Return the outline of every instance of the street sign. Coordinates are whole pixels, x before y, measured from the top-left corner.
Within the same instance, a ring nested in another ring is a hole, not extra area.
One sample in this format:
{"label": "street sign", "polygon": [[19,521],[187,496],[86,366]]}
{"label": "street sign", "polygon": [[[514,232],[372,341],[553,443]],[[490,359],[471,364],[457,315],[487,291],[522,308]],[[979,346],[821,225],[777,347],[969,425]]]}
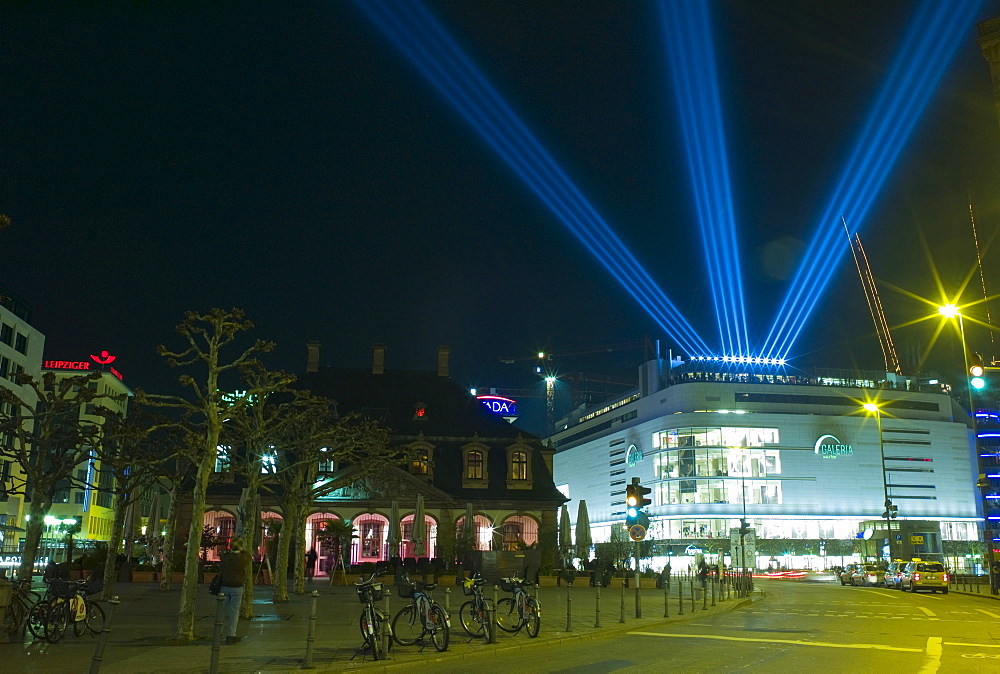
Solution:
{"label": "street sign", "polygon": [[646,528],[639,524],[637,524],[632,526],[629,530],[629,534],[631,539],[636,542],[641,541],[645,538],[646,534]]}
{"label": "street sign", "polygon": [[925,541],[923,535],[911,535],[910,540],[911,544],[923,545]]}

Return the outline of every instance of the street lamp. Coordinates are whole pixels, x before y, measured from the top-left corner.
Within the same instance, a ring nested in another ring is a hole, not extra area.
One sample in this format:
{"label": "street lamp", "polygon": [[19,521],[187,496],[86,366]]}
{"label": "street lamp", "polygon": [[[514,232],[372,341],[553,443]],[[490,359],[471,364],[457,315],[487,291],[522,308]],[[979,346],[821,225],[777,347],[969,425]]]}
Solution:
{"label": "street lamp", "polygon": [[873,402],[868,402],[863,404],[863,409],[870,413],[874,413],[877,421],[878,435],[878,441],[880,454],[884,500],[884,509],[883,516],[886,522],[886,539],[888,544],[890,561],[894,558],[892,553],[893,549],[892,542],[891,520],[895,517],[895,509],[888,494],[888,486],[886,476],[886,472],[882,426],[881,421],[881,410],[877,404]]}
{"label": "street lamp", "polygon": [[[952,303],[938,307],[939,314],[946,318],[958,318],[959,330],[963,355],[963,363],[966,373],[968,393],[969,411],[971,416],[975,454],[978,462],[982,461],[979,449],[978,425],[973,398],[974,379],[981,379],[982,371],[981,363],[977,360],[980,372],[972,373],[969,364],[968,350],[965,337],[963,317],[958,307]],[[983,533],[983,540],[987,558],[991,586],[991,590],[995,592],[998,584],[998,580],[993,572],[993,548],[987,516],[987,504],[985,500],[985,491],[983,491],[982,505],[984,514]],[[976,375],[970,378],[972,374]]]}

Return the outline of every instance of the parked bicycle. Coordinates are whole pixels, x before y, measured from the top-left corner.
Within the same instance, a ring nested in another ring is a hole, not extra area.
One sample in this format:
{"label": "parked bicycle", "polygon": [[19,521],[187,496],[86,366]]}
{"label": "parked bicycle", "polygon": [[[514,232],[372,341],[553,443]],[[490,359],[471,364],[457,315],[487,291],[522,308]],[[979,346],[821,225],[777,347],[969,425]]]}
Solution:
{"label": "parked bicycle", "polygon": [[27,620],[28,616],[33,605],[40,601],[39,594],[31,590],[31,580],[14,580],[10,604],[4,612],[2,630],[10,635],[23,637],[26,625],[32,634],[38,638],[43,638],[43,631],[36,634],[35,629]]}
{"label": "parked bicycle", "polygon": [[103,628],[105,615],[102,607],[94,600],[87,597],[90,587],[86,580],[70,581],[57,579],[50,582],[45,597],[34,605],[28,615],[28,626],[37,637],[39,629],[46,640],[52,643],[58,642],[72,623],[74,635],[79,637],[89,631],[94,636]]}
{"label": "parked bicycle", "polygon": [[516,633],[525,627],[528,636],[532,638],[537,637],[540,627],[540,602],[535,598],[528,595],[524,588],[532,585],[529,581],[516,577],[499,579],[502,591],[512,593],[512,597],[506,597],[499,600],[496,612],[497,625],[506,632]]}
{"label": "parked bicycle", "polygon": [[437,651],[446,651],[449,641],[450,619],[444,609],[427,594],[437,586],[433,583],[413,582],[404,574],[397,578],[397,592],[401,598],[411,599],[411,603],[400,610],[393,619],[391,629],[393,639],[400,645],[412,645],[422,641],[428,634]]}
{"label": "parked bicycle", "polygon": [[493,627],[493,618],[494,610],[490,601],[485,598],[482,591],[486,581],[478,573],[473,576],[462,580],[461,585],[464,596],[472,596],[472,599],[463,603],[460,609],[460,622],[464,630],[472,637],[485,637],[487,643],[493,643],[495,639],[495,631]]}
{"label": "parked bicycle", "polygon": [[[389,616],[376,606],[376,602],[383,600],[385,596],[383,582],[376,580],[377,574],[373,574],[368,580],[357,583],[356,588],[360,600],[364,605],[360,618],[360,627],[362,635],[365,641],[362,649],[370,651],[374,660],[381,660],[386,658],[392,643],[391,635],[392,631],[389,621]],[[383,640],[383,635],[387,635],[391,638]]]}

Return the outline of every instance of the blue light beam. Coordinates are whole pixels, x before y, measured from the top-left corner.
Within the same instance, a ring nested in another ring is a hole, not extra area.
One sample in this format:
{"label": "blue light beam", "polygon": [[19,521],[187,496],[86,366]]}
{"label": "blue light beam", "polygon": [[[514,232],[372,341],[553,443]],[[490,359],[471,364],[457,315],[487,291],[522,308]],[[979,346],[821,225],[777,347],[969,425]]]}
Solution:
{"label": "blue light beam", "polygon": [[717,73],[708,3],[685,0],[662,0],[660,4],[660,16],[674,100],[678,114],[701,235],[723,352],[744,357],[750,354],[740,256]]}
{"label": "blue light beam", "polygon": [[584,246],[678,345],[690,353],[706,353],[710,350],[688,321],[662,291],[610,227],[456,43],[434,16],[419,2],[370,2],[355,0],[355,4],[408,60],[466,120],[536,195],[553,212]]}
{"label": "blue light beam", "polygon": [[911,20],[895,60],[843,169],[842,175],[817,224],[817,231],[809,245],[766,339],[761,353],[765,356],[786,358],[818,303],[840,261],[848,254],[840,230],[842,216],[848,224],[851,237],[862,226],[874,202],[968,29],[972,24],[982,0],[924,0]]}

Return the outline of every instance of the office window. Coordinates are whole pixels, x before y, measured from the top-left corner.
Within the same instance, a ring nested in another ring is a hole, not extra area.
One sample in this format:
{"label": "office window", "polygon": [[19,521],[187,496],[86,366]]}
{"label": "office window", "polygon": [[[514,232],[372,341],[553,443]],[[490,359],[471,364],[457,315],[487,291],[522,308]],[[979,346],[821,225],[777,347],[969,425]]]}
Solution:
{"label": "office window", "polygon": [[15,350],[25,355],[27,351],[27,336],[21,333],[17,333],[14,346]]}
{"label": "office window", "polygon": [[13,333],[14,335],[13,327],[10,325],[5,323],[0,326],[0,341],[10,346],[13,344]]}

